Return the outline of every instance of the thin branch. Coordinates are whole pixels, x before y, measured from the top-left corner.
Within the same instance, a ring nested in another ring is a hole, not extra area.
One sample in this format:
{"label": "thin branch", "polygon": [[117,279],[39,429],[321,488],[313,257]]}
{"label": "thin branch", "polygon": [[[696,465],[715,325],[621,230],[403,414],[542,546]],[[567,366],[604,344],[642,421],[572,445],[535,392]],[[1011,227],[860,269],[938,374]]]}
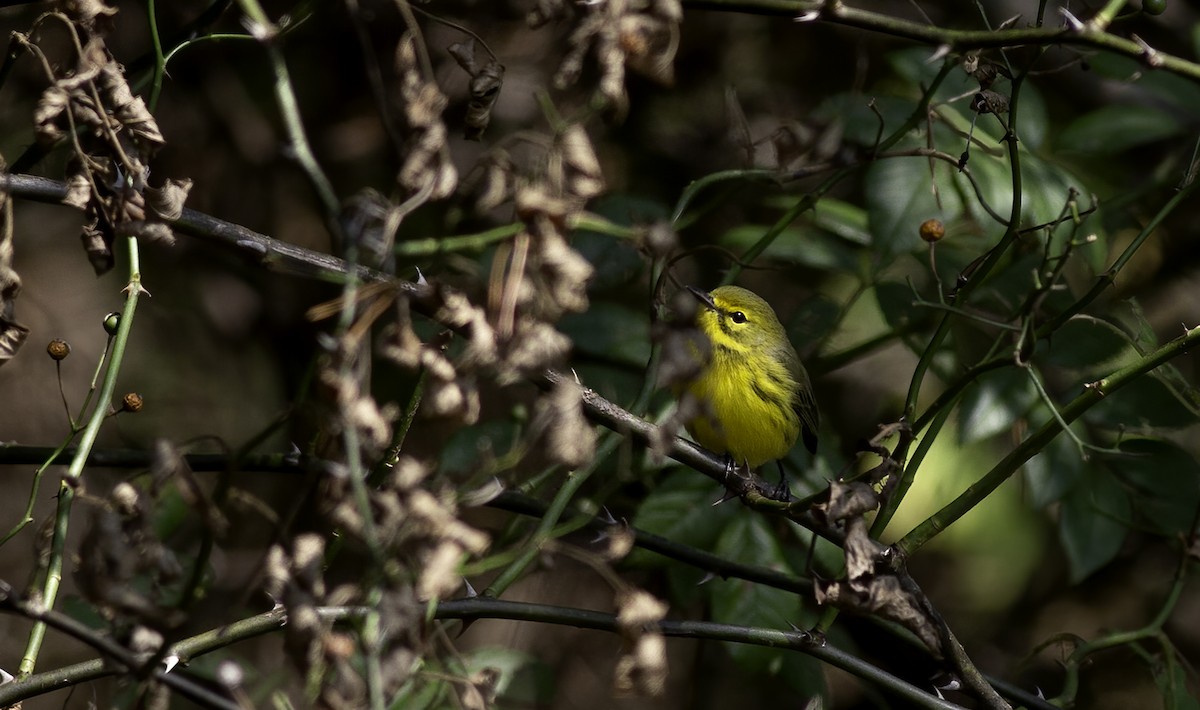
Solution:
{"label": "thin branch", "polygon": [[[765,646],[801,652],[855,675],[921,707],[949,710],[960,707],[926,692],[887,672],[829,644],[823,637],[802,631],[789,631],[698,621],[661,620],[657,624],[658,630],[666,637],[706,639]],[[449,600],[437,604],[435,619],[476,619],[497,618],[546,623],[613,632],[618,630],[616,615],[566,607],[505,601],[483,597]]]}
{"label": "thin branch", "polygon": [[819,21],[873,31],[938,47],[947,47],[950,51],[1028,46],[1076,45],[1106,50],[1141,61],[1149,67],[1166,71],[1200,81],[1200,64],[1150,48],[1145,43],[1123,38],[1085,25],[1077,29],[1070,27],[1032,27],[995,30],[971,30],[953,29],[907,20],[876,12],[849,7],[842,2],[828,2],[824,0],[681,0],[685,8],[809,18]]}

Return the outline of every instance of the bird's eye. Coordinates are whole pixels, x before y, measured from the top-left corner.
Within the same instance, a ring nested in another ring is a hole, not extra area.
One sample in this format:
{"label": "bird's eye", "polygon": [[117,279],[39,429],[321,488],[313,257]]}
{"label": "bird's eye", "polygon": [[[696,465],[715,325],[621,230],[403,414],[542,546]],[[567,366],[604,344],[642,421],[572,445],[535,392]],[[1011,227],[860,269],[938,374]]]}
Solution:
{"label": "bird's eye", "polygon": [[744,313],[740,311],[735,311],[730,314],[730,316],[733,322],[741,324],[741,323],[745,323],[747,319]]}

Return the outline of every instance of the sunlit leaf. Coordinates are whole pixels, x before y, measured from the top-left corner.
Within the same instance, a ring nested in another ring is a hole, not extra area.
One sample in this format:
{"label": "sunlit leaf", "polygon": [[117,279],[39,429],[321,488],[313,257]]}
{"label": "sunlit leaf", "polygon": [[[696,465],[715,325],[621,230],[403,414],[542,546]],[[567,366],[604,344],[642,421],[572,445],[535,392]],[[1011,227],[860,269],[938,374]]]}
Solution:
{"label": "sunlit leaf", "polygon": [[1031,506],[1040,509],[1059,500],[1074,487],[1090,466],[1084,459],[1077,445],[1066,434],[1059,434],[1056,438],[1034,457],[1027,461],[1023,468],[1027,497]]}
{"label": "sunlit leaf", "polygon": [[960,407],[959,422],[960,441],[967,443],[990,437],[1009,430],[1017,419],[1023,416],[1038,399],[1038,395],[1027,373],[1022,368],[1010,367],[988,373],[977,379],[964,396]]}
{"label": "sunlit leaf", "polygon": [[858,206],[833,198],[826,197],[821,199],[811,214],[812,223],[816,226],[854,243],[867,247],[872,242],[867,211]]}
{"label": "sunlit leaf", "polygon": [[14,357],[24,344],[30,332],[28,328],[4,317],[0,317],[0,366],[5,364]]}

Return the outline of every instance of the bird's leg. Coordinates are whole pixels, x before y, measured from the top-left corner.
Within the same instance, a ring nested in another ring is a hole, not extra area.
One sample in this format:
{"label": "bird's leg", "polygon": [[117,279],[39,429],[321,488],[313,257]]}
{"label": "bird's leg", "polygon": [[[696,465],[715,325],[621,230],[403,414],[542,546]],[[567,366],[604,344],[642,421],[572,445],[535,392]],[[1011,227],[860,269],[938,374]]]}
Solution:
{"label": "bird's leg", "polygon": [[780,478],[779,482],[774,492],[773,499],[786,502],[791,499],[790,490],[782,464],[782,460],[777,460],[776,462],[779,470]]}

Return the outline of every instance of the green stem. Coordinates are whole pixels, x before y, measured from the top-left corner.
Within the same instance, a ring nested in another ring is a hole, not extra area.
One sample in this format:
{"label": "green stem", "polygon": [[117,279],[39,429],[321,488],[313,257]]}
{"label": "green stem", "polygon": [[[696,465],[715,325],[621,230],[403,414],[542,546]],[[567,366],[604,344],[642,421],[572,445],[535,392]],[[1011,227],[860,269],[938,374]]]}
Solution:
{"label": "green stem", "polygon": [[[280,30],[269,19],[258,0],[238,0],[239,5],[252,23],[251,34],[259,38],[267,50],[274,75],[274,91],[291,147],[296,159],[308,177],[323,206],[327,223],[329,223],[337,241],[341,241],[336,218],[340,211],[340,206],[333,187],[317,162],[306,136],[297,100],[283,54],[277,42]],[[345,244],[338,244],[339,250]]]}
{"label": "green stem", "polygon": [[152,82],[150,96],[146,103],[151,114],[155,110],[161,92],[163,79],[165,72],[165,61],[156,18],[156,0],[147,0],[147,17],[152,45],[154,64],[152,75]]}
{"label": "green stem", "polygon": [[543,544],[548,540],[570,501],[603,460],[607,458],[622,441],[622,437],[610,435],[598,448],[591,464],[584,468],[569,473],[564,483],[546,510],[527,545],[526,550],[486,588],[482,595],[489,597],[497,597],[504,593],[524,572],[539,553]]}
{"label": "green stem", "polygon": [[1013,474],[1018,468],[1044,448],[1059,432],[1064,424],[1068,425],[1102,399],[1166,362],[1188,351],[1200,338],[1200,326],[1188,330],[1184,335],[1168,343],[1153,353],[1101,380],[1089,384],[1086,390],[1060,411],[1061,419],[1051,419],[1014,449],[985,475],[956,498],[904,536],[894,547],[903,555],[910,555],[944,529],[967,513]]}
{"label": "green stem", "polygon": [[444,237],[408,240],[397,243],[395,247],[396,256],[402,258],[427,257],[442,254],[461,252],[478,252],[493,244],[516,235],[524,228],[524,223],[514,223],[496,227],[479,233]]}
{"label": "green stem", "polygon": [[[111,403],[132,325],[137,302],[142,291],[138,245],[135,237],[127,237],[130,274],[125,305],[120,318],[117,333],[113,340],[111,355],[96,405],[80,437],[78,447],[60,486],[47,572],[42,591],[42,605],[49,610],[53,608],[61,585],[69,518],[76,487],[80,484],[88,455],[96,440],[101,426],[108,416]],[[46,623],[38,621],[32,629],[19,668],[18,679],[28,678],[32,674],[46,631]]]}
{"label": "green stem", "polygon": [[1182,187],[1163,206],[1130,243],[1122,253],[1105,272],[1098,277],[1096,282],[1086,294],[1062,312],[1038,328],[1037,333],[1038,338],[1045,337],[1056,330],[1069,319],[1081,312],[1113,284],[1117,275],[1133,257],[1138,250],[1161,223],[1176,207],[1191,195],[1200,184],[1200,181],[1193,180]]}

